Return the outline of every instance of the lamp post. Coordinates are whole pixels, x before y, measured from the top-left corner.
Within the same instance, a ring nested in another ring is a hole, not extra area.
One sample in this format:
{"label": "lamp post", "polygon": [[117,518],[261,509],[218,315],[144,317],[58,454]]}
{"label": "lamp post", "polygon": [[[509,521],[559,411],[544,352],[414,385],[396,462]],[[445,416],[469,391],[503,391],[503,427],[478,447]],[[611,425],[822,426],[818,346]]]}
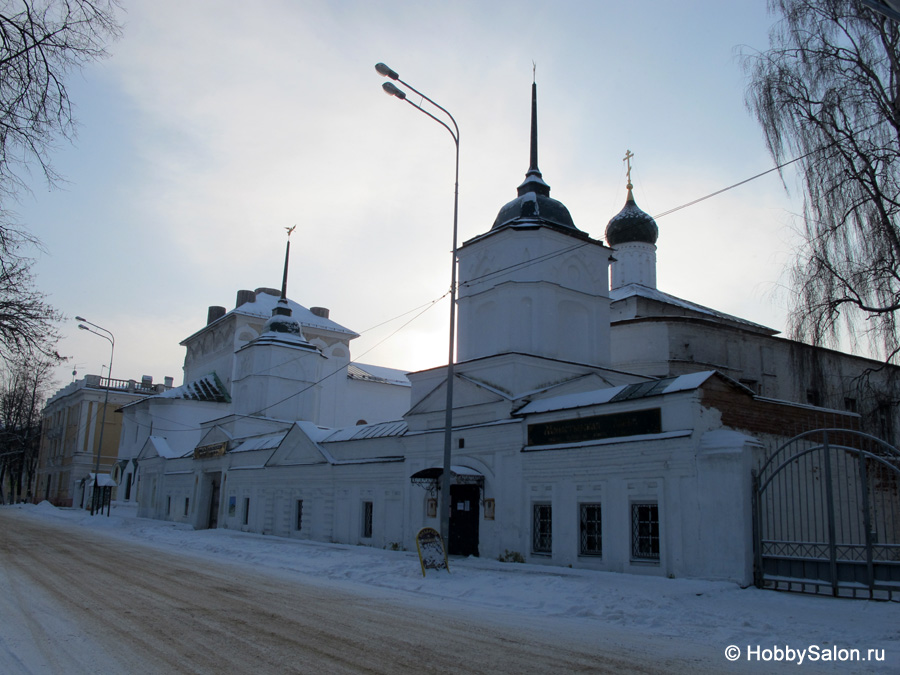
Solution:
{"label": "lamp post", "polygon": [[[111,378],[115,341],[114,336],[112,332],[79,316],[75,316],[76,320],[83,322],[78,325],[79,329],[87,331],[109,341],[111,345],[111,349],[109,365],[107,369],[108,380],[105,392],[100,431],[95,460],[95,472],[94,485],[91,503],[91,515],[93,516],[95,511],[95,507],[98,497],[99,487],[98,483],[100,464],[101,451],[105,428],[106,414],[111,383]],[[102,513],[102,503],[98,510]],[[98,330],[93,330],[87,326],[91,326]]]}
{"label": "lamp post", "polygon": [[449,349],[446,382],[446,402],[443,463],[441,483],[440,532],[445,545],[449,547],[450,494],[452,429],[453,419],[453,390],[455,355],[456,304],[457,292],[457,243],[459,168],[459,130],[454,118],[447,110],[399,78],[398,74],[383,63],[379,63],[374,67],[378,73],[399,83],[446,114],[453,126],[452,128],[442,120],[407,98],[407,93],[390,82],[384,82],[382,87],[386,93],[408,103],[447,129],[453,139],[455,146],[455,173],[450,300]]}

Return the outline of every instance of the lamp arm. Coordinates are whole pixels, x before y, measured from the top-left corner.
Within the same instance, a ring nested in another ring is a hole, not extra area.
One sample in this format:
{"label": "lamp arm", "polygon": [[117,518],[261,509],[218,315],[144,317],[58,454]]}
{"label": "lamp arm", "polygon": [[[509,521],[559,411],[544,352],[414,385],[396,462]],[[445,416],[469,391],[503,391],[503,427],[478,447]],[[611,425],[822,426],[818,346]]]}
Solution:
{"label": "lamp arm", "polygon": [[[458,148],[459,142],[458,128],[455,134],[454,130],[442,120],[425,109],[407,98],[406,102],[420,111],[447,129]],[[456,127],[456,124],[452,117],[450,118]]]}
{"label": "lamp arm", "polygon": [[[430,98],[422,93],[406,82],[401,79],[397,78],[398,83],[399,82],[416,94],[424,99],[446,114],[454,125],[455,133],[451,130],[451,134],[454,138],[454,141],[458,143],[459,133],[458,125],[450,112]],[[413,105],[421,110],[446,127],[450,130],[448,126],[443,122],[429,113],[419,106],[410,102]]]}

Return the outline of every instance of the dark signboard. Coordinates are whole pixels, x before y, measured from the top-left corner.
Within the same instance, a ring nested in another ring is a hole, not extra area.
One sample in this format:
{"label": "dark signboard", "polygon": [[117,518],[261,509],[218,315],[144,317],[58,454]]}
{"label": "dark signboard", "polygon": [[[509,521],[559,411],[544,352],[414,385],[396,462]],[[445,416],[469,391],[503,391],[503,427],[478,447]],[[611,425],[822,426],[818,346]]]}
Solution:
{"label": "dark signboard", "polygon": [[221,456],[225,454],[227,447],[227,442],[221,442],[203,446],[199,446],[195,448],[193,458],[196,459],[203,459]]}
{"label": "dark signboard", "polygon": [[553,445],[574,443],[628,436],[661,433],[661,408],[648,409],[535,424],[528,425],[528,445]]}
{"label": "dark signboard", "polygon": [[449,572],[447,557],[442,539],[440,533],[432,527],[424,527],[416,534],[416,543],[423,575],[424,577],[427,569],[445,569]]}

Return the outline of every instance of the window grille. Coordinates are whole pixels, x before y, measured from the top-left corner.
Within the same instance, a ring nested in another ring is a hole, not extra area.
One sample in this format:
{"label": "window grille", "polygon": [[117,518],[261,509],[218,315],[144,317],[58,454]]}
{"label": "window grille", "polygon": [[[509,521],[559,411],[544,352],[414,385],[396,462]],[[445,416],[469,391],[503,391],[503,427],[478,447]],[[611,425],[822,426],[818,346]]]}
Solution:
{"label": "window grille", "polygon": [[533,504],[533,522],[532,531],[533,535],[532,552],[540,554],[548,554],[552,553],[552,508],[550,504]]}
{"label": "window grille", "polygon": [[587,556],[602,556],[602,537],[601,514],[601,505],[598,503],[584,503],[580,505],[580,554]]}
{"label": "window grille", "polygon": [[633,503],[632,508],[632,558],[640,560],[654,560],[658,561],[660,557],[658,505],[654,503]]}
{"label": "window grille", "polygon": [[373,522],[373,502],[367,501],[363,503],[363,517],[362,538],[372,538]]}

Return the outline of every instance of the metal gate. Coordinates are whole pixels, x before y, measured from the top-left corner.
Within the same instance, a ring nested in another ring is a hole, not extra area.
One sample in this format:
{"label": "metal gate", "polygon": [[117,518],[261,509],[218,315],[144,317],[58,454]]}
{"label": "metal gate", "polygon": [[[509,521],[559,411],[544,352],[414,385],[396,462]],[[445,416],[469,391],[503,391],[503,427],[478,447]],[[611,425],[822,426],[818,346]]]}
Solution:
{"label": "metal gate", "polygon": [[777,449],[754,474],[753,511],[755,582],[758,587],[831,594],[835,596],[895,599],[900,591],[900,451],[869,434],[841,429],[820,429],[798,435]]}

